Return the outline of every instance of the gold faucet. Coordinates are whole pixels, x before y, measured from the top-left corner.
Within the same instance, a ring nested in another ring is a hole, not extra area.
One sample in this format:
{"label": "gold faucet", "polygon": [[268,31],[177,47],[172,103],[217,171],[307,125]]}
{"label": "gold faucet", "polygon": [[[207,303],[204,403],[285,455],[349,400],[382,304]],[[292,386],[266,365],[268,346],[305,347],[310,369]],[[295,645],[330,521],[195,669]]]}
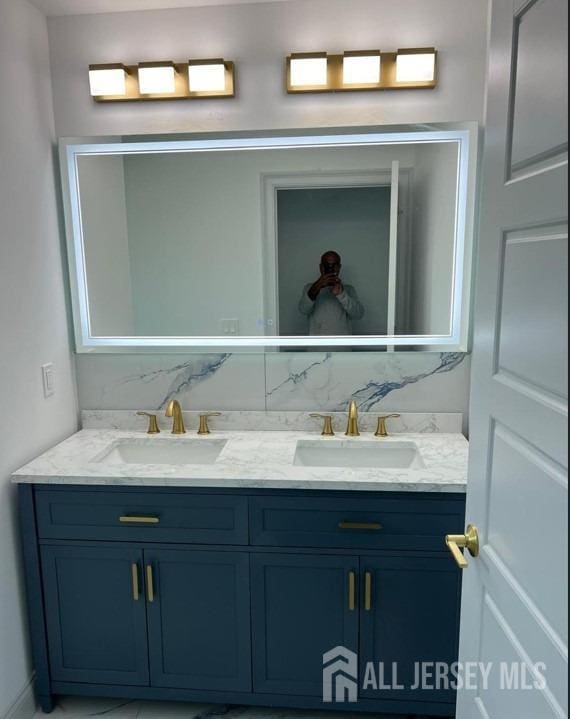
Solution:
{"label": "gold faucet", "polygon": [[358,411],[356,403],[353,399],[349,404],[348,415],[348,419],[347,428],[345,434],[347,436],[360,436],[358,425]]}
{"label": "gold faucet", "polygon": [[173,418],[173,425],[172,434],[183,434],[186,432],[184,424],[183,415],[180,403],[176,400],[171,400],[166,409],[165,416],[169,418]]}

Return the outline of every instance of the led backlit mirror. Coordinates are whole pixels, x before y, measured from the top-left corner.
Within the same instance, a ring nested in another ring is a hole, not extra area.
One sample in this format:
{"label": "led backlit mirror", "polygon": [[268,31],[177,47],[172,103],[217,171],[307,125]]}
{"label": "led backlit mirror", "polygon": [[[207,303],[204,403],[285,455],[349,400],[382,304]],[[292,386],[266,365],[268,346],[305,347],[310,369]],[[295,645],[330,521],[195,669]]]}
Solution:
{"label": "led backlit mirror", "polygon": [[137,348],[271,348],[275,351],[297,348],[467,349],[476,144],[476,126],[456,129],[332,130],[276,135],[196,137],[180,139],[64,140],[61,152],[77,351],[114,351]]}

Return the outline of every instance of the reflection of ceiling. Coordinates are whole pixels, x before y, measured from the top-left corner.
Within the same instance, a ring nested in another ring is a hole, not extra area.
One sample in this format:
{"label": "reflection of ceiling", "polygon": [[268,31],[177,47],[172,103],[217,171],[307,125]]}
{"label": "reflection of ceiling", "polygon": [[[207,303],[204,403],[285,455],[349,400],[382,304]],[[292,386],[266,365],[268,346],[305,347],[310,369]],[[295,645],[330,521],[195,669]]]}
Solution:
{"label": "reflection of ceiling", "polygon": [[30,0],[34,5],[49,16],[87,14],[98,13],[155,10],[163,9],[218,5],[231,5],[253,3],[282,2],[288,2],[292,0]]}

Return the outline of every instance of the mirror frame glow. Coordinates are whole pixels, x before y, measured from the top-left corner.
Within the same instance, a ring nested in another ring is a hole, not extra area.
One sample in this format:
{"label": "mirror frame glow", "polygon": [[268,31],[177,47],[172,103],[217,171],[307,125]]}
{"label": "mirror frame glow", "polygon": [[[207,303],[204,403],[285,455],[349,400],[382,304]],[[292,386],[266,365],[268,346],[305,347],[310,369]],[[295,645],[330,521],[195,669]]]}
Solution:
{"label": "mirror frame glow", "polygon": [[[400,128],[362,128],[292,131],[286,136],[277,136],[273,133],[242,133],[238,136],[228,133],[200,139],[125,141],[119,138],[77,139],[66,138],[59,141],[71,292],[77,352],[132,352],[156,349],[171,351],[200,351],[218,349],[251,351],[282,347],[333,348],[363,347],[373,349],[386,348],[421,347],[428,351],[469,351],[469,337],[478,127],[476,123],[463,123],[451,129],[439,129],[443,125],[434,125],[432,129],[416,129],[405,131]],[[92,335],[91,328],[79,190],[78,157],[92,155],[112,155],[249,150],[392,145],[453,142],[458,146],[457,199],[455,226],[455,251],[450,330],[446,335],[353,335],[344,337],[312,336],[246,336],[229,338],[225,336],[161,337],[109,337]]]}

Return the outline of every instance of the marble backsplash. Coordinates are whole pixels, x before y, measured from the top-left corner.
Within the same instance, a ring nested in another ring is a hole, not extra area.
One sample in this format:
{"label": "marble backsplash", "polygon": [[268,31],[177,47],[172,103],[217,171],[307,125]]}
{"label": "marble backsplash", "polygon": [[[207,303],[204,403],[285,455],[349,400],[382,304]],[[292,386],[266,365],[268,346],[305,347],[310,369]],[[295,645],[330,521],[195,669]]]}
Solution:
{"label": "marble backsplash", "polygon": [[171,398],[177,398],[185,410],[326,411],[343,411],[350,399],[355,399],[362,412],[422,412],[434,413],[459,412],[468,417],[470,356],[459,353],[330,353],[287,352],[283,353],[157,354],[107,355],[77,355],[77,370],[80,410],[162,409]]}

